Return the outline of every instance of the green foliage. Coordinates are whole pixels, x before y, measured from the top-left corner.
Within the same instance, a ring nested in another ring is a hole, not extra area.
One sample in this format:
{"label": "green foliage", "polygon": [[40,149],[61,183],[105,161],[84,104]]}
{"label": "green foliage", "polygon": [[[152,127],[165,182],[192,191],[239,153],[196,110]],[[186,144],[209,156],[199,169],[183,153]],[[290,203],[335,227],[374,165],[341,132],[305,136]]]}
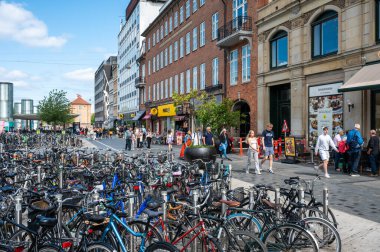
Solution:
{"label": "green foliage", "polygon": [[204,100],[207,98],[207,93],[203,91],[193,90],[192,90],[187,94],[182,94],[174,93],[172,97],[173,101],[175,106],[184,105],[182,104],[190,102],[191,99],[195,99],[202,102]]}
{"label": "green foliage", "polygon": [[67,123],[71,121],[70,114],[70,102],[66,96],[66,92],[62,90],[58,91],[59,90],[52,90],[47,97],[45,96],[43,100],[39,102],[38,109],[41,120],[53,125],[54,126],[58,124],[63,124]]}
{"label": "green foliage", "polygon": [[95,113],[92,113],[91,116],[91,125],[94,125],[95,123]]}

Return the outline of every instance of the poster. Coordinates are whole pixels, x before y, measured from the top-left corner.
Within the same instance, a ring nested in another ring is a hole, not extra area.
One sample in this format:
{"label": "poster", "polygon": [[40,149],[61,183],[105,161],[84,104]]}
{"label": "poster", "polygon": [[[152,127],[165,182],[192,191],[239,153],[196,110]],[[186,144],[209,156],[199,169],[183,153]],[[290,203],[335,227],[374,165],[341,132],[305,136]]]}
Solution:
{"label": "poster", "polygon": [[309,88],[309,145],[314,146],[319,135],[322,134],[322,128],[326,126],[329,127],[329,133],[332,138],[341,130],[343,129],[343,95],[337,91],[342,84],[343,83],[336,83],[334,84],[322,85]]}
{"label": "poster", "polygon": [[290,156],[294,157],[296,156],[296,152],[295,139],[294,137],[285,137],[285,154],[286,156]]}

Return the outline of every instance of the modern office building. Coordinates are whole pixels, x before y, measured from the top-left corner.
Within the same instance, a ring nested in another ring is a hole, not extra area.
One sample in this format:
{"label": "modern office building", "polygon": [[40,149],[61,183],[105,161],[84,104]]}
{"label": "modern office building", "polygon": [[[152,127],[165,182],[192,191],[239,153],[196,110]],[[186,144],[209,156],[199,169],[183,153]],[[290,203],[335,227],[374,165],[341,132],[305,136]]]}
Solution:
{"label": "modern office building", "polygon": [[102,62],[95,73],[95,82],[94,91],[95,95],[94,99],[95,119],[95,127],[108,127],[108,122],[110,119],[110,113],[111,109],[110,102],[110,85],[112,81],[112,67],[117,65],[117,56],[111,56],[106,60]]}
{"label": "modern office building", "polygon": [[139,109],[138,99],[139,95],[138,91],[135,87],[135,80],[139,75],[139,67],[136,61],[140,54],[140,49],[142,45],[142,39],[141,34],[155,18],[158,14],[159,10],[166,1],[164,0],[131,0],[126,9],[126,14],[124,22],[121,25],[121,29],[118,38],[118,113],[123,115],[124,120],[132,120],[136,115],[136,113]]}

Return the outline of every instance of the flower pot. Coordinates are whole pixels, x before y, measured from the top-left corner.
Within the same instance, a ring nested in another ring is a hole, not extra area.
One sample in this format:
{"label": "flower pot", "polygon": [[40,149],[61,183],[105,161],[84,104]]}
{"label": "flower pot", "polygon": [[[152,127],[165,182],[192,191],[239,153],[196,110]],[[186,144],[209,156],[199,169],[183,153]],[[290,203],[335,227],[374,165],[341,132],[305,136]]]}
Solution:
{"label": "flower pot", "polygon": [[215,148],[213,147],[189,147],[185,149],[184,156],[186,161],[191,162],[194,160],[199,159],[200,159],[205,162],[207,162],[211,161],[215,162],[217,153]]}

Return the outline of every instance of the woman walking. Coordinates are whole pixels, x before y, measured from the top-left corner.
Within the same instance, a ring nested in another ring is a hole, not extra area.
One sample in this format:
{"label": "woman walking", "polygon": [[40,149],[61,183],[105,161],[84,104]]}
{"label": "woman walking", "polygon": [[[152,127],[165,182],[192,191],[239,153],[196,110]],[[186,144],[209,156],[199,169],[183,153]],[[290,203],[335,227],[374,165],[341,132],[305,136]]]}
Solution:
{"label": "woman walking", "polygon": [[261,175],[259,164],[259,158],[258,154],[260,150],[257,139],[253,130],[250,130],[246,138],[246,142],[248,145],[248,162],[247,166],[246,173],[249,174],[249,169],[252,163],[252,159],[253,159],[256,172],[256,174]]}
{"label": "woman walking", "polygon": [[227,155],[228,139],[227,130],[224,128],[221,132],[219,136],[220,143],[219,148],[220,153],[220,157],[223,158],[223,157],[229,160],[230,161],[232,161],[232,159],[228,158]]}
{"label": "woman walking", "polygon": [[188,147],[192,144],[191,131],[189,130],[185,136],[181,150],[180,154],[180,158],[183,159],[184,157],[184,153],[186,148]]}
{"label": "woman walking", "polygon": [[150,149],[150,147],[152,139],[152,133],[150,129],[148,130],[147,131],[147,136],[146,134],[147,144],[147,148]]}
{"label": "woman walking", "polygon": [[172,151],[172,147],[174,140],[174,138],[172,130],[170,129],[168,132],[167,138],[168,150],[170,152]]}

